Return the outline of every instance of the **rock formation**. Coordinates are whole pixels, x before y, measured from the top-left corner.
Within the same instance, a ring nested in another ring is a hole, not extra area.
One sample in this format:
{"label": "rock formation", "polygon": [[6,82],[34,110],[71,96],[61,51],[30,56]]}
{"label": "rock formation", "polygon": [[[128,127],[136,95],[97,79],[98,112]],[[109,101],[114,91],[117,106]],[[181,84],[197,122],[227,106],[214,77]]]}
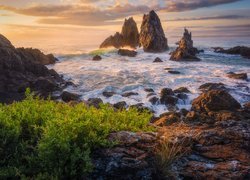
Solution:
{"label": "rock formation", "polygon": [[227,77],[234,79],[236,79],[247,80],[248,78],[247,73],[241,73],[237,74],[233,72],[229,72],[228,74],[227,72]]}
{"label": "rock formation", "polygon": [[179,47],[173,52],[171,54],[170,60],[177,61],[199,61],[200,59],[196,57],[196,55],[198,52],[197,48],[194,48],[193,45],[192,36],[191,32],[189,33],[187,29],[184,29],[184,34],[182,38],[179,43]]}
{"label": "rock formation", "polygon": [[128,19],[125,19],[124,25],[123,25],[121,33],[118,32],[113,36],[108,37],[100,46],[100,48],[114,47],[118,49],[127,46],[132,48],[136,48],[139,44],[139,33],[136,22],[135,22],[133,18],[132,17]]}
{"label": "rock formation", "polygon": [[241,46],[237,46],[226,50],[224,48],[218,47],[214,47],[213,50],[214,48],[214,52],[219,53],[223,53],[237,55],[241,55],[243,57],[250,59],[250,47]]}
{"label": "rock formation", "polygon": [[0,36],[0,96],[0,102],[7,103],[13,102],[15,100],[21,100],[24,96],[25,89],[29,87],[33,90],[37,92],[40,96],[46,97],[54,91],[58,89],[60,85],[58,83],[62,83],[63,81],[59,75],[53,70],[49,70],[45,65],[46,64],[54,63],[55,59],[53,55],[44,55],[40,50],[34,49],[15,48],[8,39],[1,35]]}
{"label": "rock formation", "polygon": [[122,56],[135,57],[137,54],[137,52],[133,50],[121,49],[119,49],[118,52],[118,54]]}
{"label": "rock formation", "polygon": [[148,14],[143,16],[143,21],[141,26],[140,39],[140,44],[143,48],[145,52],[162,52],[168,50],[168,42],[164,32],[159,18],[157,14],[153,11],[152,11]]}

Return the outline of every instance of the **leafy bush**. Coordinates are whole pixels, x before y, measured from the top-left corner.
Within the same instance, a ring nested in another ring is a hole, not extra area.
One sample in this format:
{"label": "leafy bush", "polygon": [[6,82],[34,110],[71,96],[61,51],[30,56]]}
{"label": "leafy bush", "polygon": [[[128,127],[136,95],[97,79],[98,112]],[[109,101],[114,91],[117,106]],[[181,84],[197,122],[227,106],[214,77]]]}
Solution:
{"label": "leafy bush", "polygon": [[27,98],[21,102],[17,102],[10,105],[0,105],[0,179],[5,178],[18,178],[23,177],[45,179],[51,178],[55,179],[68,178],[74,178],[83,176],[92,171],[91,156],[91,152],[94,148],[111,146],[113,143],[106,140],[110,132],[125,130],[132,131],[153,131],[152,127],[148,126],[149,119],[151,118],[151,114],[147,112],[140,113],[135,109],[117,111],[106,105],[101,105],[100,110],[93,107],[88,107],[83,104],[72,105],[48,100],[43,100],[27,92]]}

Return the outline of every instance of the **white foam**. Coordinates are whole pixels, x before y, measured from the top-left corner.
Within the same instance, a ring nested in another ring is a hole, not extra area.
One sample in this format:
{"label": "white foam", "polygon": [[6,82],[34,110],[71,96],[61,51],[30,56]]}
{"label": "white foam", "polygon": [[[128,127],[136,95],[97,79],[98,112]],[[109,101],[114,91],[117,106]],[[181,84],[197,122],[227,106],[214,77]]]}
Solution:
{"label": "white foam", "polygon": [[[141,103],[155,111],[157,115],[167,111],[166,107],[162,105],[157,105],[153,106],[148,101],[147,95],[148,93],[143,90],[146,88],[153,88],[159,97],[160,90],[167,87],[174,89],[181,87],[187,87],[192,93],[186,102],[179,101],[178,108],[190,108],[191,101],[200,94],[198,87],[203,84],[208,82],[212,82],[216,83],[221,82],[225,84],[232,89],[231,93],[236,99],[242,103],[250,101],[250,83],[245,81],[229,79],[225,75],[226,73],[231,71],[236,72],[245,72],[250,74],[250,61],[237,56],[238,57],[213,53],[210,51],[205,51],[205,53],[200,55],[202,61],[198,62],[179,62],[169,61],[170,56],[168,52],[156,54],[145,53],[140,49],[137,56],[133,58],[120,56],[115,52],[106,53],[102,55],[103,59],[100,61],[92,61],[92,56],[88,55],[70,56],[63,57],[59,62],[52,66],[58,73],[63,74],[67,80],[71,80],[78,85],[76,88],[70,87],[68,90],[82,95],[82,99],[86,100],[93,97],[100,97],[105,101],[113,104],[122,101],[126,101],[128,105],[131,105]],[[101,93],[106,90],[107,91],[115,91],[117,94],[110,98],[106,98]],[[121,96],[123,92],[129,92],[131,91],[139,93],[139,96],[123,97]],[[165,68],[173,68],[173,70],[180,71],[182,74],[169,74]],[[159,57],[165,62],[161,63],[152,63],[156,57]],[[240,85],[242,87],[236,87]]]}

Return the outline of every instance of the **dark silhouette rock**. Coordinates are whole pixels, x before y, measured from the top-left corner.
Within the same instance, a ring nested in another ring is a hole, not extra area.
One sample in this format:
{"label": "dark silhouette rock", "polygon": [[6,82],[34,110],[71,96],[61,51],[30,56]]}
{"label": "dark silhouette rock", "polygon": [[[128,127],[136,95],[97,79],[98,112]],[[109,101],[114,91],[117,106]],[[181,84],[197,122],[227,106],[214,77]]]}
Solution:
{"label": "dark silhouette rock", "polygon": [[222,53],[236,55],[241,55],[243,57],[250,59],[250,49],[249,47],[241,46],[238,46],[228,49],[227,50],[221,47],[213,47],[214,51],[214,52],[218,53]]}
{"label": "dark silhouette rock", "polygon": [[240,73],[238,74],[231,72],[227,74],[227,77],[234,79],[236,79],[247,80],[248,78],[247,73]]}
{"label": "dark silhouette rock", "polygon": [[122,32],[120,33],[118,32],[113,36],[108,37],[100,46],[100,48],[114,47],[118,49],[123,47],[128,46],[132,48],[136,48],[139,44],[139,32],[136,23],[132,17],[130,18],[125,20],[124,24],[122,28]]}
{"label": "dark silhouette rock", "polygon": [[98,61],[102,60],[102,57],[98,55],[95,55],[92,60],[94,61]]}
{"label": "dark silhouette rock", "polygon": [[103,93],[103,97],[104,96],[108,98],[111,97],[116,93],[114,92],[104,91]]}
{"label": "dark silhouette rock", "polygon": [[53,70],[49,70],[44,64],[47,64],[54,61],[55,59],[53,55],[44,55],[41,51],[34,49],[28,49],[20,48],[16,49],[4,36],[0,35],[0,93],[5,94],[5,96],[1,98],[1,102],[6,103],[10,103],[16,100],[22,100],[24,97],[24,93],[26,88],[30,87],[32,91],[35,91],[37,95],[44,97],[48,97],[53,92],[60,89],[62,84],[64,83],[63,79]]}
{"label": "dark silhouette rock", "polygon": [[177,61],[199,61],[200,59],[196,57],[196,55],[198,52],[197,48],[194,48],[193,45],[192,34],[187,31],[189,30],[185,29],[184,30],[184,34],[182,38],[179,43],[179,47],[173,52],[171,54],[170,60]]}
{"label": "dark silhouette rock", "polygon": [[120,102],[119,102],[113,105],[114,108],[119,109],[126,109],[127,105],[128,104],[124,101]]}
{"label": "dark silhouette rock", "polygon": [[140,39],[140,44],[143,48],[145,52],[151,52],[155,53],[158,52],[162,52],[168,50],[168,42],[164,32],[159,18],[157,14],[153,11],[150,12],[150,13],[143,16],[143,21],[141,26]]}
{"label": "dark silhouette rock", "polygon": [[121,49],[119,49],[118,52],[118,54],[122,56],[135,57],[137,54],[137,52],[133,50]]}
{"label": "dark silhouette rock", "polygon": [[215,111],[228,110],[233,111],[238,109],[241,108],[241,105],[227,92],[223,90],[212,90],[205,93],[204,93],[197,98],[193,100],[192,105],[192,110],[194,110],[200,112],[206,112]]}
{"label": "dark silhouette rock", "polygon": [[65,91],[61,94],[62,101],[63,100],[65,102],[78,101],[80,96],[78,94],[72,93]]}
{"label": "dark silhouette rock", "polygon": [[163,62],[158,56],[153,62],[156,63],[158,63]]}

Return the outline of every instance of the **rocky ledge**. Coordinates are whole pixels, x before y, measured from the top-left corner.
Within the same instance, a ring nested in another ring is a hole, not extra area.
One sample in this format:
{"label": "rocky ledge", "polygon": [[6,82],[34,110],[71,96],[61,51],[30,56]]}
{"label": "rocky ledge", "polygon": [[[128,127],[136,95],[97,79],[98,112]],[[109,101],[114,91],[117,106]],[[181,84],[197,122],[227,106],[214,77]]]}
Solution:
{"label": "rocky ledge", "polygon": [[156,11],[152,11],[148,14],[145,14],[143,17],[142,26],[141,24],[140,40],[140,44],[143,48],[145,52],[154,52],[152,53],[158,52],[162,52],[168,50],[168,42],[162,27],[161,22],[158,16],[155,12]]}
{"label": "rocky ledge", "polygon": [[116,33],[114,36],[111,36],[104,40],[104,41],[100,46],[100,48],[114,47],[118,49],[124,47],[129,46],[127,47],[136,48],[139,44],[139,33],[136,22],[135,22],[133,18],[132,17],[128,19],[125,19],[125,21],[123,25],[121,33],[117,32]]}
{"label": "rocky ledge", "polygon": [[249,47],[241,46],[237,46],[232,48],[226,49],[225,49],[221,47],[216,47],[212,48],[214,49],[214,52],[218,53],[222,53],[236,55],[241,55],[242,57],[250,59],[250,49]]}
{"label": "rocky ledge", "polygon": [[48,97],[51,93],[59,89],[64,82],[60,76],[53,70],[49,70],[45,65],[52,64],[56,62],[56,58],[51,54],[47,55],[43,54],[40,50],[36,49],[28,48],[16,48],[12,45],[10,41],[2,35],[0,35],[0,102],[5,103],[11,103],[11,102],[23,99],[25,90],[29,87],[38,94],[44,97]]}
{"label": "rocky ledge", "polygon": [[184,33],[182,38],[178,44],[179,46],[175,51],[171,53],[171,55],[170,60],[177,61],[200,61],[200,59],[195,55],[199,53],[198,49],[193,47],[193,43],[191,31],[190,34],[187,29],[184,29]]}

